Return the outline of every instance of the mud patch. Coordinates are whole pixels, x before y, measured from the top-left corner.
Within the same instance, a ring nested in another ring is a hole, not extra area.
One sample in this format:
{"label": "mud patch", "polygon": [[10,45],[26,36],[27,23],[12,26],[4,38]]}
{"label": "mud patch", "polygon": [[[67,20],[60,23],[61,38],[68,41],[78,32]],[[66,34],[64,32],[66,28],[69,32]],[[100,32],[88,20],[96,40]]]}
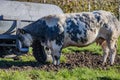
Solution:
{"label": "mud patch", "polygon": [[[78,67],[82,67],[95,68],[108,69],[110,67],[109,63],[109,59],[107,64],[103,66],[101,65],[102,61],[102,55],[98,55],[94,54],[91,52],[85,52],[83,53],[73,53],[67,54],[65,55],[67,59],[68,60],[64,63],[59,64],[61,65],[55,66],[53,64],[49,63],[42,64],[35,61],[22,62],[22,61],[17,62],[11,61],[12,62],[8,61],[1,62],[3,63],[1,65],[0,63],[0,68],[2,69],[17,70],[25,70],[38,69],[42,70],[51,71],[49,70],[58,71],[60,69],[64,68],[68,69],[72,69]],[[120,55],[117,55],[115,60],[115,64],[113,65],[117,66],[115,65],[120,65]]]}

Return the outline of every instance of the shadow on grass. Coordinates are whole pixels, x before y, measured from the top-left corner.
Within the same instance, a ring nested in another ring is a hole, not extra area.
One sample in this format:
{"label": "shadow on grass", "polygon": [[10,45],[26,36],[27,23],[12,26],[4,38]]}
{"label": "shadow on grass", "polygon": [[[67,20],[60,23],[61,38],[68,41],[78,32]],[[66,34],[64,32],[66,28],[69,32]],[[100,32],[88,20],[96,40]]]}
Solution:
{"label": "shadow on grass", "polygon": [[107,77],[106,76],[104,77],[97,77],[97,80],[120,80],[120,79]]}
{"label": "shadow on grass", "polygon": [[[39,67],[41,65],[45,65],[40,63],[39,63],[35,61],[11,61],[5,60],[1,60],[0,63],[0,69],[7,69],[13,67],[11,66],[22,67],[26,66],[35,67]],[[46,63],[45,62],[45,64],[46,64]],[[48,64],[49,64],[49,63],[48,62]]]}

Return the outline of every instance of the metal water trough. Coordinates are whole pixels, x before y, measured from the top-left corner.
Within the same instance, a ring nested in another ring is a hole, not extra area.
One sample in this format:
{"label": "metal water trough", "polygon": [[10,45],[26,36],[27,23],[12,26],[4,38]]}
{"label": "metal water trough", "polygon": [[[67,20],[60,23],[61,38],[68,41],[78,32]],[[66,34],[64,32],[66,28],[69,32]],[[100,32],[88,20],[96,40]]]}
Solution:
{"label": "metal water trough", "polygon": [[16,28],[20,28],[25,26],[31,23],[31,22],[35,21],[44,16],[46,16],[52,14],[60,14],[64,12],[58,7],[58,6],[50,4],[46,4],[34,3],[26,2],[10,1],[1,1],[0,4],[0,57],[6,57],[4,56],[13,54],[17,55],[20,55],[24,53],[27,53],[28,51],[28,47],[22,46],[19,40],[18,39],[18,38],[15,31],[16,31]]}

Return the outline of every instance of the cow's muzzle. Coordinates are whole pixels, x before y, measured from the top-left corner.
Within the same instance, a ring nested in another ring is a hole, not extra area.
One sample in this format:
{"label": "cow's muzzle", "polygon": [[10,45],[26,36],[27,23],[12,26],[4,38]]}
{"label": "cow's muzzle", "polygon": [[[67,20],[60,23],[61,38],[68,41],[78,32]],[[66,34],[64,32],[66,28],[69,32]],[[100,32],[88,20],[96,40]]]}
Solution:
{"label": "cow's muzzle", "polygon": [[59,65],[60,63],[60,56],[53,56],[53,64],[55,65]]}

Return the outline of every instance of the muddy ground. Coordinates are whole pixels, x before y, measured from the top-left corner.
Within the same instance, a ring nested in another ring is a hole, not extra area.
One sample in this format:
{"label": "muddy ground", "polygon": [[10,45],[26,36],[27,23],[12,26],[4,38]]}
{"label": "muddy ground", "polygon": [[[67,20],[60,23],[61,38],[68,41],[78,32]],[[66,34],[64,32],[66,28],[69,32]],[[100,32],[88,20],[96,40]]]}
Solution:
{"label": "muddy ground", "polygon": [[[21,62],[23,61],[0,61],[0,69],[20,70],[24,70],[35,69],[39,69],[48,71],[52,70],[54,71],[58,71],[58,70],[63,68],[72,69],[77,67],[81,67],[96,68],[106,69],[111,66],[109,64],[109,59],[107,64],[103,66],[102,64],[101,66],[102,60],[102,55],[91,54],[93,53],[91,52],[86,51],[86,52],[79,53],[75,52],[77,53],[67,54],[65,55],[67,59],[68,60],[64,63],[62,63],[58,66],[54,66],[53,64],[49,63],[41,64],[35,61]],[[115,60],[115,64],[113,65],[117,66],[115,65],[120,65],[120,55],[117,55]]]}

